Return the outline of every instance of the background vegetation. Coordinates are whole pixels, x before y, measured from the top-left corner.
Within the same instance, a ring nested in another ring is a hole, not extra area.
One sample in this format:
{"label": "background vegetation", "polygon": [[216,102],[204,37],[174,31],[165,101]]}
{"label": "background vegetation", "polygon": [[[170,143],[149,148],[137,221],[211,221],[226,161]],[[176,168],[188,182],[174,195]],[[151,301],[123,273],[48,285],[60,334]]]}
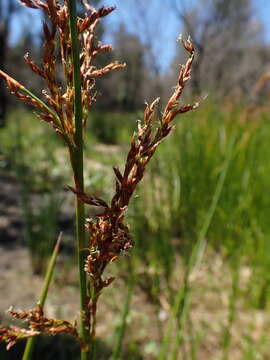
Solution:
{"label": "background vegetation", "polygon": [[[209,95],[198,110],[180,118],[173,135],[159,150],[129,210],[128,217],[136,244],[132,254],[123,258],[113,269],[119,278],[104,297],[104,311],[99,311],[100,323],[106,318],[106,327],[100,325],[97,330],[101,340],[97,347],[98,359],[269,359],[270,226],[269,217],[270,160],[269,145],[270,139],[268,69],[270,61],[269,47],[264,40],[265,33],[253,3],[247,0],[208,0],[194,1],[191,6],[176,0],[168,4],[184,34],[191,34],[197,49],[197,58],[188,95],[190,101]],[[19,276],[26,290],[34,282],[38,286],[59,230],[64,230],[64,239],[56,274],[57,299],[49,300],[48,309],[74,319],[72,306],[76,291],[73,255],[73,227],[72,198],[65,189],[70,177],[63,145],[57,137],[47,136],[49,130],[26,108],[21,108],[0,83],[0,115],[2,127],[0,131],[0,235],[3,280],[0,284],[0,320],[7,323],[5,297],[10,297],[18,307],[28,306],[29,298],[22,296],[18,286],[10,293],[9,281],[14,285],[16,274],[30,262],[33,275],[24,269]],[[128,2],[129,16],[120,20],[116,31],[109,35],[109,27],[99,28],[104,37],[111,37],[115,47],[113,58],[127,62],[127,68],[110,76],[98,84],[97,102],[89,116],[89,124],[86,133],[86,188],[91,192],[109,200],[113,186],[112,166],[122,164],[129,140],[138,119],[142,117],[143,102],[160,95],[165,99],[183,55],[177,49],[169,65],[159,57],[160,43],[166,52],[162,18],[157,26],[149,4],[138,0],[135,12],[134,1]],[[30,49],[38,58],[41,51],[38,26],[32,32],[25,10],[11,0],[0,4],[0,66],[38,93],[41,87],[22,65],[22,54]],[[49,339],[45,338],[39,344],[34,357],[48,359],[76,359],[78,349],[67,338],[60,338],[53,350]],[[25,20],[25,28],[15,40],[11,34],[20,18]],[[19,349],[6,352],[1,348],[1,359],[17,359]],[[136,33],[127,20],[139,23]],[[70,308],[61,306],[68,301],[70,297]],[[9,266],[5,260],[9,256],[12,261]],[[16,265],[17,256],[21,257]]]}

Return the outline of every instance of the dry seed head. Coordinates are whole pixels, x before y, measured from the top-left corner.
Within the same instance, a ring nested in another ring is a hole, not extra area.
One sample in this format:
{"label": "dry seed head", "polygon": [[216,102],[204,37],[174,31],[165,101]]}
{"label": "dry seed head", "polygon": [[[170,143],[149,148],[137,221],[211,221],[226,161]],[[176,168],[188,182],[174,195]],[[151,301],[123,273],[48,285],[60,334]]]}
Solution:
{"label": "dry seed head", "polygon": [[[43,28],[44,35],[43,58],[43,62],[42,66],[38,66],[30,59],[28,53],[25,57],[25,61],[32,71],[42,78],[45,83],[45,88],[50,90],[43,93],[49,106],[36,96],[30,93],[26,88],[3,72],[0,75],[6,82],[11,92],[23,101],[37,107],[41,113],[37,116],[50,123],[60,136],[64,138],[68,146],[72,148],[74,145],[74,120],[73,113],[74,103],[73,72],[71,48],[71,38],[69,26],[69,21],[68,4],[67,0],[62,1],[56,0],[20,0],[21,4],[30,8],[37,9],[42,9],[51,23],[49,27],[45,22]],[[83,114],[83,123],[85,127],[88,116],[87,112],[89,108],[96,100],[96,92],[93,88],[95,84],[95,77],[102,76],[112,71],[126,66],[117,62],[111,63],[100,69],[96,69],[92,64],[93,59],[101,53],[112,49],[110,45],[102,45],[95,40],[95,30],[101,18],[111,13],[115,9],[112,7],[102,7],[97,10],[90,6],[87,1],[83,1],[86,11],[83,17],[78,17],[77,22],[81,52],[80,56],[81,62],[81,74]],[[57,48],[59,42],[63,73],[66,81],[65,92],[63,92],[59,85],[60,81],[57,76],[56,65],[58,52]]]}
{"label": "dry seed head", "polygon": [[78,340],[81,346],[85,346],[82,342],[78,334],[76,327],[76,322],[72,323],[68,321],[48,318],[45,317],[41,306],[37,305],[35,309],[33,309],[24,312],[20,311],[14,311],[11,307],[8,311],[10,315],[17,319],[23,320],[27,320],[29,323],[29,329],[22,329],[12,326],[9,328],[0,328],[0,341],[6,342],[7,346],[7,350],[17,343],[20,339],[32,337],[40,335],[41,333],[45,333],[50,335],[54,335],[58,333],[67,333],[71,335]]}
{"label": "dry seed head", "polygon": [[[194,56],[193,47],[189,39],[185,44],[190,54],[189,58],[180,70],[178,81],[173,93],[164,110],[161,123],[157,129],[153,130],[153,115],[159,101],[159,97],[150,104],[146,104],[143,122],[138,121],[138,128],[132,138],[130,148],[123,173],[118,168],[114,168],[116,179],[116,184],[115,193],[109,206],[102,205],[101,201],[88,196],[78,189],[72,189],[82,201],[91,205],[103,207],[102,211],[95,216],[88,218],[86,225],[87,229],[90,233],[92,248],[86,262],[85,269],[91,280],[92,285],[101,292],[102,275],[105,268],[109,263],[117,258],[122,252],[127,250],[133,246],[133,242],[130,236],[128,227],[124,223],[125,212],[137,186],[143,177],[146,166],[155,152],[158,146],[167,135],[171,132],[172,128],[169,124],[178,114],[186,112],[195,108],[198,104],[183,106],[179,106],[179,100],[185,85],[190,76],[192,63]],[[94,69],[90,75],[95,75]]]}
{"label": "dry seed head", "polygon": [[193,51],[195,50],[190,36],[190,34],[186,40],[183,38],[182,34],[179,34],[177,41],[181,41],[185,49],[190,53],[195,52]]}

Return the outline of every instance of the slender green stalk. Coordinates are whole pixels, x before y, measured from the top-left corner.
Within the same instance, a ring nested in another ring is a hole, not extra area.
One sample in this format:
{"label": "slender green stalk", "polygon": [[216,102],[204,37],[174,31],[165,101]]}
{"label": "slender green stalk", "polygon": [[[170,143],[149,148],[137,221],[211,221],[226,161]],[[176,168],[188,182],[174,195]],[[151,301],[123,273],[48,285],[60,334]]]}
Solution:
{"label": "slender green stalk", "polygon": [[[79,47],[77,27],[77,17],[76,0],[69,0],[68,3],[70,18],[70,25],[72,48],[73,72],[73,78],[75,97],[74,106],[75,128],[75,148],[70,150],[71,160],[74,174],[74,178],[82,191],[84,190],[83,167],[83,119],[82,102],[81,85],[80,70]],[[85,344],[89,344],[89,323],[87,307],[88,303],[87,289],[86,274],[84,270],[85,256],[85,252],[83,251],[86,247],[85,226],[85,213],[84,204],[77,196],[76,201],[76,234],[77,240],[78,260],[80,284],[80,308],[81,312],[80,319],[80,335]],[[89,349],[81,349],[81,360],[87,360],[89,357]]]}
{"label": "slender green stalk", "polygon": [[121,351],[125,333],[127,321],[127,317],[129,313],[130,304],[133,292],[134,286],[134,278],[133,269],[130,258],[129,260],[128,265],[128,271],[130,275],[129,277],[128,284],[127,297],[126,295],[125,303],[123,309],[121,323],[118,330],[116,342],[111,360],[116,360],[120,359]]}
{"label": "slender green stalk", "polygon": [[232,264],[232,275],[231,292],[229,298],[229,304],[227,322],[226,326],[224,330],[223,339],[223,360],[229,360],[229,354],[231,343],[232,336],[231,332],[233,324],[234,324],[237,313],[236,309],[237,301],[237,297],[239,293],[240,270],[241,266],[241,262],[243,246],[244,242],[242,241],[238,241],[232,250],[232,254],[231,258]]}
{"label": "slender green stalk", "polygon": [[232,287],[230,297],[229,307],[228,312],[227,325],[225,329],[224,328],[223,349],[223,360],[228,360],[229,358],[229,353],[231,342],[231,332],[232,326],[235,320],[236,312],[236,303],[237,297],[239,290],[239,279],[240,261],[240,257],[238,254],[238,259],[236,264],[234,266],[232,278]]}
{"label": "slender green stalk", "polygon": [[[38,303],[43,308],[46,300],[49,287],[50,286],[53,275],[56,262],[57,256],[59,252],[60,245],[62,238],[62,232],[60,232],[52,255],[48,265],[44,282],[44,284]],[[36,339],[37,338],[33,337],[28,339],[26,345],[23,356],[22,360],[30,360],[32,355]]]}
{"label": "slender green stalk", "polygon": [[194,329],[192,319],[189,312],[187,317],[188,327],[188,334],[190,342],[190,359],[193,360],[197,360],[198,356],[197,357],[197,352],[200,339],[199,338],[198,333],[197,335]]}

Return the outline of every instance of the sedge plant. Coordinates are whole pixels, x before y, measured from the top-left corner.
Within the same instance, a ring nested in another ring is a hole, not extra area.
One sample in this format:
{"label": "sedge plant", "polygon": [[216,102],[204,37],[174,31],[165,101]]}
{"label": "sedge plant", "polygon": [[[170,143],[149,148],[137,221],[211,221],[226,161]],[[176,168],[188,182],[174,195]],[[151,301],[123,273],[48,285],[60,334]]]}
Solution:
{"label": "sedge plant", "polygon": [[[155,122],[155,115],[159,102],[159,98],[146,105],[142,122],[138,122],[138,127],[132,137],[129,151],[122,172],[118,167],[113,168],[115,175],[115,193],[109,203],[93,195],[86,194],[84,190],[83,150],[84,140],[84,130],[88,117],[88,112],[96,100],[95,79],[122,67],[126,65],[115,61],[97,69],[93,62],[98,55],[111,50],[111,46],[98,43],[95,33],[97,26],[101,19],[114,11],[113,7],[102,7],[96,10],[86,0],[82,1],[85,12],[81,17],[77,15],[76,0],[20,0],[21,4],[29,8],[42,10],[50,23],[43,25],[44,36],[43,57],[41,66],[34,63],[27,53],[25,60],[30,69],[46,83],[43,92],[44,100],[38,96],[7,74],[0,70],[0,76],[6,83],[11,93],[26,103],[36,108],[38,117],[49,124],[63,140],[68,150],[74,185],[67,187],[75,194],[76,228],[80,297],[80,316],[79,325],[65,320],[46,318],[43,307],[39,306],[32,310],[24,312],[9,311],[11,315],[19,319],[27,319],[29,323],[28,329],[10,328],[0,328],[0,340],[6,341],[8,349],[20,339],[32,337],[42,334],[68,333],[77,339],[81,347],[81,360],[94,358],[96,331],[96,317],[99,298],[104,288],[113,283],[114,277],[104,278],[104,272],[108,265],[135,245],[125,220],[125,213],[136,188],[143,178],[146,167],[161,142],[169,135],[173,128],[172,122],[177,115],[185,113],[196,108],[199,104],[181,105],[180,100],[184,87],[190,78],[195,52],[191,39],[181,41],[189,56],[185,64],[181,66],[176,84],[170,97],[162,112],[159,120]],[[95,215],[85,219],[85,204],[96,208]],[[63,76],[59,79],[59,72],[56,68],[59,53]],[[119,345],[115,352],[119,353]]]}

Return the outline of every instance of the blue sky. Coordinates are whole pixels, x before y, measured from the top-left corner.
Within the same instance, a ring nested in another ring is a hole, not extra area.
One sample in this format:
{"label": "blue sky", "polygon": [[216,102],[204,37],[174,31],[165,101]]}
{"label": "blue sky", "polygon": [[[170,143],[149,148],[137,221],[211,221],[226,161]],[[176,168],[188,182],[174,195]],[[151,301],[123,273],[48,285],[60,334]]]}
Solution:
{"label": "blue sky", "polygon": [[265,32],[265,37],[266,41],[270,43],[270,0],[254,0],[254,7],[258,13],[258,16],[261,20],[263,24]]}
{"label": "blue sky", "polygon": [[[113,38],[113,34],[118,28],[120,23],[125,23],[129,32],[138,34],[143,42],[147,42],[146,33],[150,33],[155,47],[155,51],[159,56],[159,60],[161,67],[166,68],[172,59],[174,55],[176,47],[176,39],[181,31],[181,26],[177,18],[172,10],[172,0],[147,0],[150,10],[146,16],[146,21],[142,22],[135,7],[136,1],[132,0],[105,0],[104,3],[109,6],[116,6],[118,9],[106,18],[108,32],[105,40],[111,42]],[[31,25],[31,29],[33,33],[38,32],[41,23],[41,19],[38,10],[33,10],[24,8],[23,14],[14,19],[12,26],[12,31],[11,42],[15,43],[20,36],[22,29]],[[262,23],[264,30],[264,38],[266,42],[270,44],[270,0],[253,0],[254,13],[254,17],[259,19]]]}

